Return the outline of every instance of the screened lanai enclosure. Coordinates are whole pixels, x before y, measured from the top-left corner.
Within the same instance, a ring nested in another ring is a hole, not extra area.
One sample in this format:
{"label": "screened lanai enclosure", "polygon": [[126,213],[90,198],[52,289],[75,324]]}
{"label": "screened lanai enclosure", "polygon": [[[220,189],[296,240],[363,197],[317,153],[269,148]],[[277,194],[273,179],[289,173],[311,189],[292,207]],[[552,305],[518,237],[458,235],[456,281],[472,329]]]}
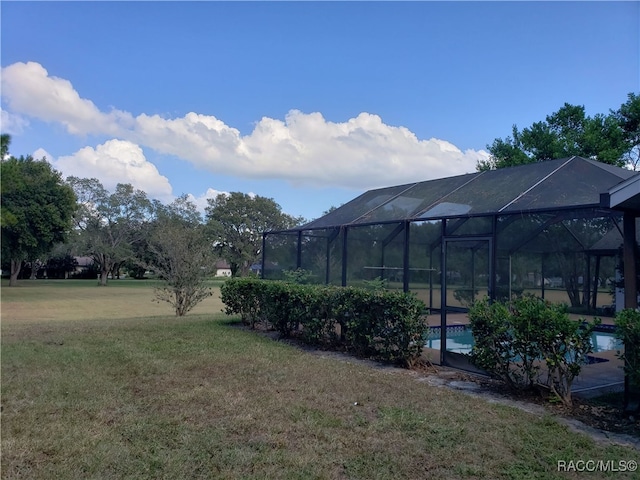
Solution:
{"label": "screened lanai enclosure", "polygon": [[371,190],[315,221],[291,230],[264,233],[262,278],[281,279],[291,270],[304,269],[311,283],[349,286],[382,284],[387,288],[413,292],[424,301],[431,313],[439,312],[440,362],[455,365],[456,357],[447,345],[447,327],[454,325],[474,300],[487,296],[493,299],[506,299],[518,294],[531,293],[549,300],[569,304],[573,312],[606,314],[615,310],[616,271],[619,266],[623,232],[622,214],[609,208],[600,196],[636,173],[579,157],[564,159]]}

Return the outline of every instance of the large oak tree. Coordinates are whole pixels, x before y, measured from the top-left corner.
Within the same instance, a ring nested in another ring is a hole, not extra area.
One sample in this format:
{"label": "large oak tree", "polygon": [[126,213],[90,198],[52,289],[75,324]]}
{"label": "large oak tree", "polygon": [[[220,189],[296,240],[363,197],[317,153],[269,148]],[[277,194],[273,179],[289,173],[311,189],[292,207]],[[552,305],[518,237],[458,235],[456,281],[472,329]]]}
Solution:
{"label": "large oak tree", "polygon": [[134,256],[133,245],[148,233],[145,226],[153,217],[153,204],[143,191],[134,189],[131,184],[118,184],[113,193],[107,191],[97,179],[69,177],[68,181],[73,188],[78,198],[79,207],[75,218],[77,231],[76,243],[79,252],[92,257],[94,261],[100,268],[100,285],[106,285],[109,273],[114,273],[118,265]]}
{"label": "large oak tree", "polygon": [[[479,171],[489,170],[576,156],[579,156],[612,165],[636,169],[640,161],[640,96],[630,93],[627,100],[619,109],[608,114],[597,114],[592,117],[586,115],[584,107],[565,103],[558,111],[548,115],[544,121],[537,122],[521,131],[514,124],[511,137],[497,138],[487,147],[491,155],[490,159],[476,165]],[[573,306],[588,304],[589,298],[585,294],[580,300],[580,284],[579,279],[584,273],[579,271],[579,260],[576,254],[570,252],[571,248],[562,249],[560,245],[554,245],[554,257],[557,270],[563,278],[567,292]],[[597,222],[586,219],[571,227],[574,231],[584,227],[587,232],[597,229]],[[561,230],[557,235],[558,239],[564,238],[562,234],[567,222],[557,225]],[[583,249],[589,242],[584,245],[574,247],[577,251]],[[550,233],[554,233],[554,228],[548,228]],[[554,239],[550,238],[550,243],[555,244]],[[574,232],[573,238],[577,238]]]}
{"label": "large oak tree", "polygon": [[220,256],[229,262],[233,276],[246,275],[250,270],[251,265],[259,260],[262,247],[262,235],[265,231],[276,230],[282,230],[294,227],[302,222],[302,218],[296,218],[282,212],[280,206],[272,199],[257,195],[253,196],[239,192],[233,192],[229,194],[221,194],[212,199],[208,199],[208,206],[206,210],[206,216],[207,224],[215,250]]}
{"label": "large oak tree", "polygon": [[638,140],[640,136],[639,124],[640,116],[640,97],[629,93],[628,101],[617,110],[606,114],[586,115],[584,106],[577,106],[566,103],[557,111],[547,116],[545,120],[533,123],[530,127],[519,130],[517,126],[513,125],[511,136],[504,138],[497,138],[487,147],[491,156],[488,160],[479,162],[477,166],[478,171],[488,170],[575,156],[579,156],[622,167],[626,165],[635,168],[638,164]]}
{"label": "large oak tree", "polygon": [[28,259],[33,260],[46,254],[56,243],[64,241],[72,225],[71,221],[76,205],[76,199],[73,191],[62,179],[61,175],[44,159],[36,160],[31,156],[21,157],[8,156],[10,136],[2,135],[2,158],[0,162],[1,193],[0,222],[2,234],[2,258],[10,262],[10,286],[15,286],[23,262]]}

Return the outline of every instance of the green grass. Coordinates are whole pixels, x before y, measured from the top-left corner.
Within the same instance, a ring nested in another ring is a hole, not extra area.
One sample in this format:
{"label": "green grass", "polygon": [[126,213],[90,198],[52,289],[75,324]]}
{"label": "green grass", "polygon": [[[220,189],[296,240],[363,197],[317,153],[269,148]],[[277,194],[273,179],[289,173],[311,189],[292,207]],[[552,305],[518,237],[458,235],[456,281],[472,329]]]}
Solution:
{"label": "green grass", "polygon": [[[8,287],[8,281],[2,280],[1,311],[3,324],[47,322],[65,320],[100,320],[104,318],[135,318],[149,316],[164,316],[174,314],[173,310],[168,303],[158,303],[155,299],[153,287],[160,284],[155,280],[111,280],[107,286],[99,286],[96,280],[21,280],[17,287]],[[222,311],[223,305],[219,297],[220,280],[210,280],[213,295],[192,309],[192,313],[217,313]]]}
{"label": "green grass", "polygon": [[[128,316],[134,302],[117,287],[91,289],[71,283],[63,288],[31,283],[21,289],[34,289],[31,296],[13,289],[2,288],[2,478],[168,478],[311,478],[398,479],[438,478],[499,479],[604,478],[606,473],[557,474],[557,460],[637,460],[639,452],[622,447],[597,445],[587,436],[571,432],[550,417],[538,417],[417,381],[415,376],[393,369],[380,369],[316,355],[241,329],[219,313],[219,300],[212,299],[213,310],[178,319],[169,314]],[[110,310],[92,309],[86,319],[64,320],[74,315],[60,298],[70,299],[85,292],[112,292]],[[36,301],[47,319],[32,318],[28,321],[4,316],[7,303],[33,312]],[[611,478],[635,478],[628,474],[614,473]]]}

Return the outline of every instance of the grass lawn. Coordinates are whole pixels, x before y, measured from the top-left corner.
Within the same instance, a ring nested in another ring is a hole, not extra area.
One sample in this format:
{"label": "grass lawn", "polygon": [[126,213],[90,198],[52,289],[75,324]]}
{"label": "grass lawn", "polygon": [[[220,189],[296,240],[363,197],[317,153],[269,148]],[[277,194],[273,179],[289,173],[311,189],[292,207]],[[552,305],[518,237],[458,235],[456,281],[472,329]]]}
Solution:
{"label": "grass lawn", "polygon": [[414,376],[392,369],[379,369],[316,355],[238,328],[220,312],[222,306],[217,293],[185,318],[174,318],[168,305],[155,305],[150,285],[113,283],[107,287],[96,287],[95,283],[22,281],[18,288],[1,288],[2,331],[2,478],[54,479],[95,478],[241,478],[466,479],[639,478],[630,472],[557,473],[557,461],[618,460],[639,460],[638,450],[595,444],[589,437],[571,432],[550,417],[540,417],[417,381]]}

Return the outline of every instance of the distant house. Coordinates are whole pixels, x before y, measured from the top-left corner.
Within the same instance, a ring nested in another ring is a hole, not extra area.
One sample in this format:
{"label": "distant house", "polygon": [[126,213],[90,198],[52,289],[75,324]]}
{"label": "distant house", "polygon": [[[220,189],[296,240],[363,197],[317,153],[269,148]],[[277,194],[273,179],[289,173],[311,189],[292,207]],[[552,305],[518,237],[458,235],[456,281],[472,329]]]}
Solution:
{"label": "distant house", "polygon": [[215,274],[216,277],[231,277],[232,274],[230,265],[229,264],[226,260],[220,259],[222,260],[218,260],[215,264],[216,273]]}
{"label": "distant house", "polygon": [[91,270],[94,266],[94,258],[87,256],[78,256],[74,257],[77,263],[74,271],[71,275],[81,275],[86,273]]}

